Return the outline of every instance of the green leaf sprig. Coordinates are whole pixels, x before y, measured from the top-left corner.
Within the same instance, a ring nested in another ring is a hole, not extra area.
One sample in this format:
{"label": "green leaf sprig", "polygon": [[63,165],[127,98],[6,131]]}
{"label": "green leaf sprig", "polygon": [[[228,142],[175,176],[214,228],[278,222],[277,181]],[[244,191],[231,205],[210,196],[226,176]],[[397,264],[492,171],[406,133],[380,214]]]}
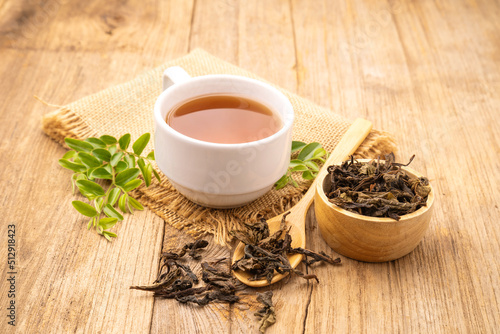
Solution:
{"label": "green leaf sprig", "polygon": [[292,153],[299,152],[296,158],[291,160],[287,172],[275,184],[276,190],[283,188],[290,183],[297,187],[298,185],[296,181],[292,177],[292,173],[297,172],[302,172],[302,178],[306,180],[313,180],[317,175],[319,171],[319,166],[317,165],[324,162],[328,154],[324,148],[319,143],[315,142],[309,144],[299,141],[292,141]]}
{"label": "green leaf sprig", "polygon": [[[143,206],[136,200],[130,196],[129,192],[141,185],[143,181],[137,177],[141,174],[147,187],[151,184],[153,174],[160,183],[160,176],[152,167],[151,163],[154,159],[154,150],[145,156],[141,156],[150,139],[150,133],[145,133],[132,144],[132,152],[128,151],[131,140],[131,134],[126,134],[118,139],[112,136],[104,135],[98,138],[93,137],[82,140],[65,138],[65,142],[71,149],[58,161],[61,166],[74,172],[71,179],[74,194],[76,187],[82,195],[89,200],[90,204],[76,200],[71,203],[77,211],[90,219],[87,225],[88,230],[92,227],[109,241],[117,235],[109,230],[119,221],[123,221],[124,217],[117,209],[124,213],[133,213],[134,209],[143,210]],[[98,183],[94,181],[99,179],[110,180],[106,190]]]}

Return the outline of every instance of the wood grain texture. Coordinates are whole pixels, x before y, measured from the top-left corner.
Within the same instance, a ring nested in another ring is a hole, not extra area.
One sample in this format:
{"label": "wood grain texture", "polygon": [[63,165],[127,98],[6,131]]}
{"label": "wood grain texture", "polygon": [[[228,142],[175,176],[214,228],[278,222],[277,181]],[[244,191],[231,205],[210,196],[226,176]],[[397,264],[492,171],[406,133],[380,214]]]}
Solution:
{"label": "wood grain texture", "polygon": [[[111,244],[86,231],[81,216],[72,211],[69,175],[55,163],[65,151],[41,133],[40,117],[51,109],[31,98],[35,94],[50,102],[62,105],[128,79],[198,46],[351,119],[363,117],[373,121],[374,127],[392,132],[398,138],[400,160],[417,155],[412,167],[430,178],[436,194],[433,217],[422,243],[410,254],[396,261],[378,264],[358,262],[344,257],[340,267],[319,266],[313,269],[320,279],[320,285],[293,279],[257,291],[273,290],[278,314],[277,322],[267,333],[323,333],[327,332],[490,333],[500,328],[500,228],[498,224],[500,133],[500,3],[492,0],[403,1],[399,0],[315,1],[283,0],[261,1],[216,0],[123,1],[27,0],[4,0],[0,2],[0,185],[1,244],[6,245],[7,224],[16,223],[19,262],[16,299],[19,333],[101,332],[156,333],[256,333],[254,289],[241,305],[215,304],[206,308],[178,304],[170,300],[154,300],[146,293],[128,290],[129,285],[151,282],[155,278],[160,251],[188,239],[148,211],[127,218],[118,228],[119,238]],[[306,223],[307,247],[337,256],[321,238],[312,209]],[[7,304],[7,268],[1,267],[0,304],[4,311]],[[213,246],[207,256],[231,256],[229,250]],[[13,332],[2,314],[1,332]],[[8,255],[4,245],[0,249],[2,262]]]}

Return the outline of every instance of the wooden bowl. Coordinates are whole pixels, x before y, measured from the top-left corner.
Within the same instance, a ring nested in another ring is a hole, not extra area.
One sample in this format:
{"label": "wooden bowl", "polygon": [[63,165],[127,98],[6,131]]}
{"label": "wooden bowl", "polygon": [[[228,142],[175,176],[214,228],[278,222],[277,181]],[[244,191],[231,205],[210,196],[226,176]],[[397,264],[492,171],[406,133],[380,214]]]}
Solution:
{"label": "wooden bowl", "polygon": [[[411,252],[419,244],[427,229],[431,218],[434,199],[434,191],[432,187],[427,200],[427,205],[410,214],[403,215],[399,221],[389,218],[376,218],[353,213],[343,209],[331,203],[326,196],[324,190],[329,180],[326,173],[322,173],[318,178],[315,195],[315,214],[323,238],[332,249],[338,253],[353,259],[369,262],[383,262],[397,259]],[[423,177],[419,173],[407,167],[402,167],[411,177]],[[371,161],[368,159],[360,159],[357,161]]]}

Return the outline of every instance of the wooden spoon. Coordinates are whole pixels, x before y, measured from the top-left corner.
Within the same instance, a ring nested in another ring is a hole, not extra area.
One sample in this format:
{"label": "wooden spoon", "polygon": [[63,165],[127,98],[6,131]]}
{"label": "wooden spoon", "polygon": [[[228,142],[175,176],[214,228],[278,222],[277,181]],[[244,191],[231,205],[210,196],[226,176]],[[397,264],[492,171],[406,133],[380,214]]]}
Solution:
{"label": "wooden spoon", "polygon": [[[292,226],[290,233],[292,240],[292,247],[299,247],[306,248],[305,226],[306,216],[314,197],[316,180],[323,179],[321,175],[327,173],[326,167],[344,160],[353,154],[369,133],[372,127],[371,122],[363,119],[356,119],[343,136],[319,172],[315,180],[299,202],[289,210],[290,214],[286,218],[288,226]],[[257,280],[253,281],[249,280],[251,274],[240,270],[232,272],[236,278],[246,285],[253,287],[262,287],[277,282],[283,278],[288,274],[280,274],[276,273],[270,283],[266,280]],[[283,214],[277,216],[267,220],[271,234],[279,229]],[[244,256],[244,245],[241,241],[235,248],[232,259],[233,263]],[[287,256],[292,267],[296,268],[303,259],[303,254],[294,254]]]}

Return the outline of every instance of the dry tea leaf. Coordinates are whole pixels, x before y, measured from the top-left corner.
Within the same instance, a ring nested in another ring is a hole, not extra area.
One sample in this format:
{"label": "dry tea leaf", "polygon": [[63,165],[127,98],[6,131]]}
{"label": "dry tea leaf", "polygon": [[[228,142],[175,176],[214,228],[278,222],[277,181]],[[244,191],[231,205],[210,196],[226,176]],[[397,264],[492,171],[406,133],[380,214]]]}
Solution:
{"label": "dry tea leaf", "polygon": [[257,301],[263,304],[263,308],[259,309],[254,315],[260,319],[259,326],[259,332],[264,333],[267,328],[272,325],[276,322],[276,316],[274,308],[272,302],[272,298],[273,294],[272,291],[267,291],[263,293],[257,293]]}
{"label": "dry tea leaf", "polygon": [[[315,275],[311,274],[307,275],[297,269],[292,267],[288,259],[288,254],[305,254],[305,261],[306,266],[316,262],[326,262],[330,264],[340,264],[340,258],[334,260],[324,253],[319,254],[312,251],[300,248],[291,248],[292,238],[286,223],[288,212],[284,214],[278,231],[270,236],[268,224],[264,219],[259,222],[254,226],[247,225],[249,232],[244,234],[245,238],[238,239],[245,244],[244,252],[244,256],[232,264],[232,270],[239,270],[247,272],[253,275],[249,280],[260,280],[264,279],[270,282],[276,273],[282,274],[289,273],[294,273],[305,279],[313,279],[319,281]],[[237,232],[233,234],[238,238],[241,233]],[[253,238],[247,238],[249,234]]]}
{"label": "dry tea leaf", "polygon": [[332,165],[328,167],[330,185],[329,189],[325,189],[325,193],[332,203],[349,211],[367,216],[378,217],[388,217],[399,220],[401,216],[413,212],[426,205],[428,195],[431,190],[427,179],[410,177],[401,167],[410,165],[414,155],[407,164],[395,163],[394,153],[385,156],[385,162],[379,159],[366,162],[357,162],[353,157],[339,166]]}
{"label": "dry tea leaf", "polygon": [[199,279],[189,266],[180,262],[186,253],[196,260],[200,260],[202,256],[196,253],[207,247],[208,243],[206,240],[199,240],[185,245],[179,250],[170,250],[162,254],[162,256],[160,260],[162,264],[157,278],[153,284],[148,286],[131,286],[130,289],[134,289],[154,292],[154,297],[174,299],[182,303],[193,303],[203,307],[213,301],[218,301],[232,303],[239,301],[239,297],[234,293],[236,292],[235,281],[228,269],[228,264],[222,269],[220,264],[228,260],[224,258],[210,263],[206,262],[201,262],[203,286],[195,287],[193,286],[199,283]]}

